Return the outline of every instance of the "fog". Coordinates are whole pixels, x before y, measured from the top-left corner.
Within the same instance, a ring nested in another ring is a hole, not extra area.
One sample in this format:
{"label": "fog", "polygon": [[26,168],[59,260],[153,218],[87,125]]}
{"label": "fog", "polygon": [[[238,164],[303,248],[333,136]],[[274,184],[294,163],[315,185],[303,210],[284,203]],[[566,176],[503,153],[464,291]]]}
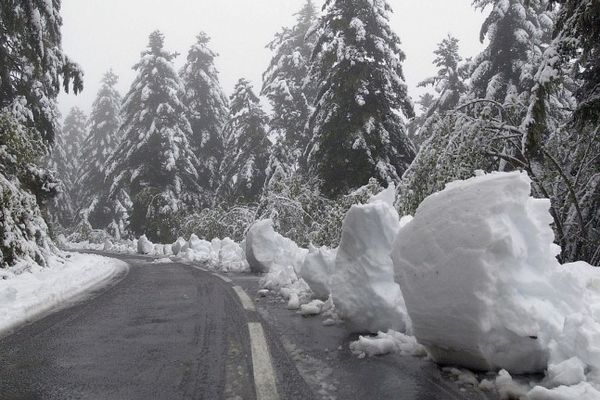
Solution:
{"label": "fog", "polygon": [[[269,62],[271,54],[265,47],[282,26],[290,26],[295,20],[293,15],[304,4],[304,0],[167,0],[63,0],[63,46],[67,53],[82,66],[85,73],[85,90],[77,96],[63,94],[60,98],[60,110],[64,115],[75,104],[89,113],[103,73],[111,67],[121,78],[119,88],[124,95],[135,76],[132,66],[138,61],[141,52],[146,46],[149,33],[157,28],[166,35],[166,49],[181,53],[176,62],[177,68],[184,63],[187,51],[200,31],[205,31],[212,39],[212,48],[220,54],[216,63],[225,92],[230,94],[236,81],[241,77],[251,80],[259,91],[261,83],[261,77]],[[449,32],[461,40],[461,54],[467,57],[474,55],[480,50],[479,31],[484,15],[472,8],[470,0],[389,0],[393,9],[392,26],[401,38],[407,58],[404,68],[411,95],[415,100],[424,89],[417,88],[418,82],[436,72],[432,62],[435,45]]]}

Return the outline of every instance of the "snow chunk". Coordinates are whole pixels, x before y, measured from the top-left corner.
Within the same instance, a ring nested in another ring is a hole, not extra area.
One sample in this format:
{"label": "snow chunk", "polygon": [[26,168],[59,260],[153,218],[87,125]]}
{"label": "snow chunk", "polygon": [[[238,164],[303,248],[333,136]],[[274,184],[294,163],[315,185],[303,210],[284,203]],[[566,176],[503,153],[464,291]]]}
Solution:
{"label": "snow chunk", "polygon": [[361,332],[375,332],[389,330],[406,331],[410,325],[400,287],[394,281],[393,263],[390,255],[394,241],[400,228],[398,214],[390,204],[390,194],[384,194],[373,199],[370,204],[352,206],[343,221],[341,241],[335,263],[335,271],[331,278],[331,291],[337,311],[353,330]]}
{"label": "snow chunk", "polygon": [[585,380],[585,365],[578,357],[573,357],[557,364],[550,364],[548,368],[547,375],[550,382],[553,386],[570,385],[574,385]]}
{"label": "snow chunk", "polygon": [[289,265],[293,267],[296,273],[300,270],[303,262],[308,250],[300,248],[296,243],[289,239],[284,237],[276,232],[273,227],[273,221],[269,219],[265,219],[257,222],[250,227],[246,239],[246,257],[252,272],[268,272],[276,265],[282,266]]}
{"label": "snow chunk", "polygon": [[321,313],[326,303],[320,300],[316,299],[309,303],[301,305],[300,307],[299,314],[303,315],[304,316],[317,315]]}
{"label": "snow chunk", "polygon": [[153,254],[154,250],[154,244],[145,236],[147,235],[143,235],[138,239],[137,246],[137,252],[144,255]]}
{"label": "snow chunk", "polygon": [[549,389],[539,386],[536,387],[527,393],[527,399],[530,400],[596,400],[600,399],[600,392],[593,386],[590,383],[582,382],[573,386],[562,386],[553,389]]}
{"label": "snow chunk", "polygon": [[391,353],[396,353],[404,355],[423,356],[427,355],[424,347],[418,343],[415,338],[389,329],[388,333],[380,332],[376,336],[372,337],[360,336],[358,340],[350,343],[350,348],[351,352],[361,358],[365,356],[371,357]]}
{"label": "snow chunk", "polygon": [[330,249],[326,247],[322,247],[318,249],[311,247],[305,259],[300,272],[300,276],[306,281],[316,298],[321,299],[327,299],[331,293],[329,281],[335,267],[335,261],[337,253],[337,249]]}
{"label": "snow chunk", "polygon": [[560,336],[567,316],[585,310],[581,299],[591,295],[583,283],[569,278],[555,258],[558,249],[553,243],[552,219],[548,211],[550,201],[530,198],[530,180],[524,172],[490,174],[451,183],[442,191],[427,198],[418,209],[413,220],[403,228],[396,242],[393,256],[397,279],[401,286],[416,336],[438,363],[459,365],[478,370],[505,369],[514,373],[539,372],[546,369],[550,356],[550,344],[555,348],[557,363],[573,356],[584,357],[584,350],[589,351],[586,362],[593,363],[593,348],[599,348],[600,338],[588,336],[589,342],[577,341],[583,349],[568,341],[573,335]]}

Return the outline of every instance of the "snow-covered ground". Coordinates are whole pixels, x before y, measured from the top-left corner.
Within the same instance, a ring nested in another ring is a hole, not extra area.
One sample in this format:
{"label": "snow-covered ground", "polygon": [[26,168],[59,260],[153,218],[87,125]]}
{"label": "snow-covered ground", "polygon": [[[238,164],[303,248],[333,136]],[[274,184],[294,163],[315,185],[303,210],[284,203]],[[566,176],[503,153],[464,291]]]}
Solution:
{"label": "snow-covered ground", "polygon": [[58,258],[53,258],[48,267],[43,268],[34,266],[28,271],[18,274],[12,274],[10,270],[2,272],[0,283],[0,335],[7,333],[16,328],[20,325],[31,321],[44,314],[82,295],[87,291],[105,282],[127,268],[127,264],[118,260],[95,255],[72,253],[67,253],[64,261]]}

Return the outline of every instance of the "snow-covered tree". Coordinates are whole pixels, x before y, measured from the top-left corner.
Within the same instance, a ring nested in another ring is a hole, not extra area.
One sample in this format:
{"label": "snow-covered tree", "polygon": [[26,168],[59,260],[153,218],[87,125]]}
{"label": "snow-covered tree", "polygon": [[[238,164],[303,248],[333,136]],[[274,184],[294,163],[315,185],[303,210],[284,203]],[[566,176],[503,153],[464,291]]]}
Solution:
{"label": "snow-covered tree", "polygon": [[[546,50],[541,64],[538,68],[527,117],[520,127],[523,132],[523,152],[536,156],[537,170],[543,170],[543,180],[536,185],[546,196],[551,198],[557,239],[562,248],[561,258],[565,261],[585,260],[594,265],[600,265],[600,150],[600,53],[600,3],[593,0],[576,1],[565,0],[555,2],[561,3],[553,40]],[[554,112],[553,98],[562,94],[560,89],[567,85],[572,85],[572,78],[576,83],[574,112],[570,116],[567,124],[557,129],[548,121]],[[551,136],[542,142],[549,131]]]}
{"label": "snow-covered tree", "polygon": [[118,76],[111,70],[105,74],[102,80],[102,85],[93,104],[89,122],[89,134],[82,146],[82,158],[81,173],[77,182],[82,198],[81,206],[83,215],[94,228],[105,228],[110,222],[106,200],[102,195],[106,190],[105,184],[106,163],[111,154],[115,151],[120,139],[119,130],[121,121],[120,116],[121,96],[115,87],[118,82]]}
{"label": "snow-covered tree", "polygon": [[266,171],[269,159],[269,154],[271,143],[267,135],[266,126],[268,119],[261,107],[259,98],[254,94],[252,86],[250,82],[242,78],[238,82],[230,99],[230,119],[225,129],[226,151],[221,170],[222,181],[218,193],[220,198],[229,203],[250,203],[258,201],[266,179]]}
{"label": "snow-covered tree", "polygon": [[[176,213],[198,205],[203,193],[197,182],[198,176],[196,168],[198,161],[191,148],[189,141],[192,131],[185,114],[185,107],[178,96],[183,88],[171,61],[177,55],[164,50],[164,35],[156,30],[150,35],[148,48],[142,53],[141,59],[134,67],[138,74],[123,102],[122,140],[114,154],[109,158],[107,172],[110,186],[109,197],[113,201],[121,198],[130,199],[132,206],[129,216],[130,230],[137,235],[146,234],[153,241],[172,241],[171,217]],[[126,205],[121,201],[120,206]]]}
{"label": "snow-covered tree", "polygon": [[[472,62],[469,78],[471,85],[458,101],[459,107],[455,110],[449,109],[444,113],[433,113],[422,129],[432,132],[430,139],[423,144],[419,155],[405,175],[400,186],[403,213],[413,213],[420,202],[428,195],[443,188],[447,182],[470,177],[478,169],[486,171],[520,168],[515,162],[522,158],[520,151],[520,137],[511,127],[517,127],[525,120],[536,68],[542,57],[543,49],[548,43],[553,26],[553,13],[547,9],[547,2],[543,0],[478,0],[473,3],[479,8],[491,7],[490,12],[481,29],[481,40],[488,39],[488,44]],[[566,88],[565,93],[554,98],[555,110],[560,110],[560,102],[567,109],[570,97]],[[564,115],[557,111],[553,124],[557,126]]]}
{"label": "snow-covered tree", "polygon": [[494,100],[503,104],[522,103],[533,85],[533,79],[536,65],[541,57],[544,45],[548,43],[553,27],[553,14],[548,8],[548,0],[476,0],[473,4],[481,10],[491,6],[491,12],[481,27],[480,40],[488,39],[488,45],[473,61],[471,80],[472,87],[471,92],[472,98]]}
{"label": "snow-covered tree", "polygon": [[43,205],[58,192],[58,181],[46,169],[39,167],[47,153],[47,149],[58,129],[58,115],[55,101],[62,85],[67,91],[72,87],[75,94],[82,89],[82,71],[62,52],[60,28],[62,23],[59,13],[61,1],[0,0],[0,220],[0,268],[11,267],[20,262],[22,270],[33,263],[45,266],[51,253],[56,253],[48,234],[48,229],[38,205]]}
{"label": "snow-covered tree", "polygon": [[52,150],[49,165],[56,173],[57,177],[62,181],[62,187],[61,192],[52,202],[49,208],[51,218],[63,227],[68,228],[76,221],[76,213],[81,203],[81,192],[77,182],[80,176],[83,158],[82,150],[82,146],[87,137],[87,117],[85,113],[77,107],[73,107],[65,119],[61,130],[57,135],[55,139],[55,144]]}
{"label": "snow-covered tree", "polygon": [[287,155],[284,160],[280,158],[271,162],[286,163],[285,170],[296,170],[309,141],[305,127],[312,112],[312,105],[316,97],[317,83],[309,77],[310,62],[316,38],[316,34],[311,34],[311,29],[317,18],[317,10],[312,0],[307,0],[301,10],[296,14],[297,18],[296,24],[291,28],[284,28],[276,34],[274,40],[267,46],[273,53],[270,65],[263,75],[263,87],[261,93],[269,99],[273,109],[269,125],[273,135],[279,137],[278,144]]}
{"label": "snow-covered tree", "polygon": [[425,87],[432,86],[436,92],[437,98],[433,99],[424,112],[428,116],[435,112],[443,112],[454,109],[458,104],[461,96],[467,92],[467,88],[466,81],[468,77],[468,71],[459,52],[459,40],[450,35],[438,44],[438,48],[434,52],[434,65],[439,68],[437,74],[419,83],[419,87]]}
{"label": "snow-covered tree", "polygon": [[421,147],[424,141],[433,134],[432,128],[442,115],[446,112],[454,109],[458,104],[461,98],[468,90],[467,82],[470,63],[465,63],[459,53],[458,39],[449,35],[438,44],[438,48],[434,52],[434,64],[439,68],[437,74],[419,83],[419,87],[433,87],[435,94],[426,93],[416,102],[421,108],[419,115],[410,120],[408,127],[409,137],[415,146]]}
{"label": "snow-covered tree", "polygon": [[10,111],[15,114],[19,121],[36,130],[44,140],[51,142],[58,129],[58,116],[56,106],[56,100],[62,85],[67,93],[71,87],[76,94],[82,90],[82,73],[79,67],[64,54],[61,47],[61,31],[62,19],[60,15],[60,0],[47,1],[31,0],[0,0],[0,109]]}
{"label": "snow-covered tree", "polygon": [[197,37],[197,43],[192,46],[187,57],[187,61],[181,70],[180,74],[184,89],[182,99],[187,108],[187,117],[191,125],[193,134],[190,139],[190,143],[200,163],[198,170],[200,186],[208,190],[216,190],[218,183],[218,170],[223,157],[224,147],[222,133],[223,127],[227,120],[228,102],[219,82],[218,73],[214,65],[214,59],[219,55],[208,47],[210,39],[205,33],[200,33]]}
{"label": "snow-covered tree", "polygon": [[367,183],[370,177],[375,177],[382,182],[399,180],[414,158],[415,150],[406,133],[403,116],[409,118],[414,116],[413,106],[408,96],[401,65],[405,57],[400,46],[400,41],[389,25],[390,7],[386,0],[326,0],[325,11],[318,24],[319,35],[313,54],[312,79],[319,83],[315,109],[309,121],[310,144],[305,154],[310,173],[318,176],[323,182],[323,192],[330,196],[336,196]]}

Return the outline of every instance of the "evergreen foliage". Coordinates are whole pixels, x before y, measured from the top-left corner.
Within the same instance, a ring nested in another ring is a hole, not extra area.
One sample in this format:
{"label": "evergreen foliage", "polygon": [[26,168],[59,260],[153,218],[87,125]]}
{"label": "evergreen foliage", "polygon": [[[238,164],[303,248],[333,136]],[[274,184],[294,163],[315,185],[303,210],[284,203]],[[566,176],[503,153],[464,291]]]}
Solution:
{"label": "evergreen foliage", "polygon": [[369,178],[376,177],[380,182],[391,181],[397,182],[413,160],[415,153],[414,147],[408,138],[402,116],[409,118],[414,116],[413,106],[408,96],[402,68],[405,56],[400,47],[400,41],[389,25],[390,5],[384,0],[327,0],[324,7],[325,12],[319,21],[317,30],[319,34],[312,57],[312,79],[319,83],[315,109],[309,121],[310,144],[305,154],[309,171],[322,180],[324,193],[329,196],[337,196],[368,182]]}
{"label": "evergreen foliage", "polygon": [[0,110],[7,110],[13,113],[21,123],[36,130],[45,141],[52,142],[58,130],[58,116],[56,106],[56,99],[62,86],[67,93],[71,88],[75,94],[83,89],[82,78],[83,74],[79,67],[64,54],[61,47],[61,31],[62,19],[60,15],[60,0],[45,1],[31,0],[0,0]]}
{"label": "evergreen foliage", "polygon": [[[180,73],[184,89],[181,101],[187,106],[187,117],[191,125],[192,133],[190,144],[199,161],[198,170],[199,184],[208,191],[213,191],[217,189],[219,178],[218,174],[220,164],[223,158],[224,146],[222,131],[227,119],[228,101],[220,85],[217,71],[214,65],[214,60],[218,55],[208,47],[210,39],[205,33],[200,33],[197,38],[197,43],[193,45],[189,51],[186,62]],[[212,199],[206,199],[205,204],[212,204]]]}
{"label": "evergreen foliage", "polygon": [[107,198],[101,195],[107,191],[105,180],[107,160],[116,149],[120,138],[119,128],[121,121],[120,114],[121,96],[115,87],[118,82],[118,76],[111,70],[105,74],[102,80],[102,85],[93,104],[89,124],[89,134],[82,146],[82,154],[81,173],[76,184],[80,191],[82,200],[82,216],[95,228],[106,228],[110,222],[110,207],[107,203]]}
{"label": "evergreen foliage", "polygon": [[62,182],[62,187],[61,192],[53,201],[50,206],[50,216],[54,222],[65,228],[73,225],[77,218],[76,214],[81,204],[81,196],[80,187],[76,184],[80,176],[81,172],[83,156],[82,151],[83,142],[87,139],[87,117],[85,113],[77,107],[73,107],[65,119],[63,125],[61,132],[57,135],[54,146],[52,150],[49,165],[57,174]]}
{"label": "evergreen foliage", "polygon": [[[142,53],[141,60],[134,66],[137,76],[123,102],[122,140],[114,154],[108,160],[108,181],[112,183],[108,197],[113,200],[126,199],[115,203],[125,207],[130,198],[132,206],[129,219],[130,229],[136,235],[146,234],[150,240],[167,242],[173,239],[172,234],[171,218],[176,213],[194,206],[200,206],[202,191],[198,184],[197,159],[190,147],[189,139],[192,134],[191,127],[185,115],[185,107],[179,98],[182,87],[180,80],[173,67],[172,62],[176,55],[163,49],[164,36],[157,30],[150,35],[148,48]],[[122,225],[124,221],[116,221],[116,225]]]}
{"label": "evergreen foliage", "polygon": [[292,172],[298,169],[299,163],[303,162],[302,155],[309,141],[306,129],[306,124],[312,112],[312,105],[316,96],[317,86],[315,81],[310,79],[310,62],[315,43],[316,35],[310,31],[317,19],[317,10],[312,0],[307,0],[301,10],[296,14],[297,18],[296,23],[292,28],[284,28],[276,34],[274,40],[267,46],[273,53],[270,65],[263,75],[263,87],[261,93],[269,99],[273,109],[270,121],[271,133],[278,138],[278,145],[281,151],[270,163],[277,164],[284,170]]}
{"label": "evergreen foliage", "polygon": [[223,179],[218,192],[220,198],[228,204],[236,203],[240,204],[257,202],[265,183],[271,143],[267,135],[266,126],[268,119],[261,107],[259,98],[254,94],[252,86],[250,82],[242,78],[238,82],[230,99],[230,119],[225,129],[226,151],[221,171]]}

